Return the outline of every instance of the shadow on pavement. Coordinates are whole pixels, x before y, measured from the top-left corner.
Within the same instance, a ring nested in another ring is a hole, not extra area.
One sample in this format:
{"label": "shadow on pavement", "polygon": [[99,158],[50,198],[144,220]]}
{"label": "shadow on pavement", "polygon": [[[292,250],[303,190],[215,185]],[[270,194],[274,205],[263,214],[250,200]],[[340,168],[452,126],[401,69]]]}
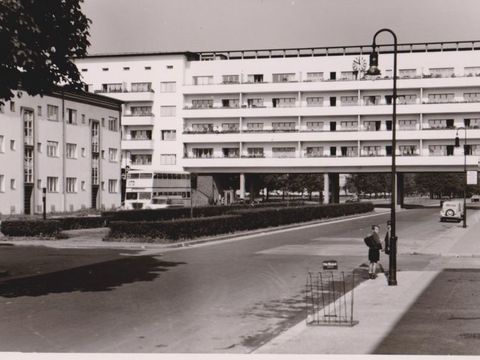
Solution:
{"label": "shadow on pavement", "polygon": [[439,355],[480,355],[480,269],[445,269],[437,275],[431,283],[378,346],[373,353],[380,354]]}
{"label": "shadow on pavement", "polygon": [[0,296],[8,298],[13,298],[23,296],[38,296],[47,295],[53,293],[61,293],[78,291],[83,292],[110,291],[119,286],[124,284],[142,281],[152,281],[162,272],[168,271],[168,269],[186,263],[180,262],[174,262],[162,261],[152,256],[135,256],[98,263],[50,273],[5,281],[0,284]]}

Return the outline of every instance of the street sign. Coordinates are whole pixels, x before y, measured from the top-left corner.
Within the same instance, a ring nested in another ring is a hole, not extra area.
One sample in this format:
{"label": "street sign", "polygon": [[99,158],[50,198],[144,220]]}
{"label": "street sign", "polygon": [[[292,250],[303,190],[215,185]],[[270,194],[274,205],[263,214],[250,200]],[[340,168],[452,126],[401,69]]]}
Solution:
{"label": "street sign", "polygon": [[478,173],[477,171],[467,171],[467,184],[470,185],[477,185]]}
{"label": "street sign", "polygon": [[338,265],[336,260],[325,260],[327,261],[323,261],[322,265],[324,270],[336,270],[338,269]]}

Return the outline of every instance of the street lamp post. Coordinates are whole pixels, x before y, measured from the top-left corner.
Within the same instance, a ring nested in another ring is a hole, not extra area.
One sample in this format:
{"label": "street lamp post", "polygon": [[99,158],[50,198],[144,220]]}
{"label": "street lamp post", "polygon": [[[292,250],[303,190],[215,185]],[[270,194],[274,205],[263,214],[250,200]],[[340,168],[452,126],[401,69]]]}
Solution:
{"label": "street lamp post", "polygon": [[378,67],[378,53],[376,50],[376,37],[383,32],[387,32],[391,34],[394,40],[393,79],[393,87],[392,102],[393,106],[392,123],[392,140],[391,163],[391,210],[390,221],[391,225],[390,240],[389,268],[388,277],[388,285],[393,286],[397,285],[396,271],[397,273],[396,264],[397,245],[396,228],[396,111],[397,89],[397,36],[393,31],[387,28],[384,28],[377,31],[373,37],[372,52],[370,55],[370,67],[366,73],[368,75],[380,75],[380,71]]}
{"label": "street lamp post", "polygon": [[467,128],[465,127],[459,127],[456,134],[455,141],[455,147],[460,147],[460,140],[458,136],[458,130],[464,130],[465,137],[464,140],[464,192],[463,196],[464,200],[463,224],[463,228],[467,227],[466,219],[467,215],[466,196],[467,198],[467,165],[466,161],[467,157]]}

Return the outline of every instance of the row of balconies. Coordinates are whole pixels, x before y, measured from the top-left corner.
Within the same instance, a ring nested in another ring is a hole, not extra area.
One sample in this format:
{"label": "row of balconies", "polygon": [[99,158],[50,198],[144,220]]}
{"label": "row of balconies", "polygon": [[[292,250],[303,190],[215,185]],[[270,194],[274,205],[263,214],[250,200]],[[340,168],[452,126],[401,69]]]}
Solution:
{"label": "row of balconies", "polygon": [[[293,73],[287,73],[282,76],[274,76],[279,74],[272,74],[272,81],[267,81],[264,74],[252,74],[226,75],[222,76],[222,81],[218,82],[214,82],[214,76],[194,76],[191,83],[184,85],[192,85],[196,86],[209,85],[255,84],[262,83],[287,83],[310,82],[353,81],[390,79],[394,78],[390,69],[385,76],[365,76],[364,72],[354,71],[348,71],[332,72],[328,73],[329,77],[325,78],[324,73],[322,72],[301,74]],[[463,73],[455,73],[453,68],[445,68],[444,71],[436,71],[437,69],[429,69],[429,73],[417,74],[417,71],[411,71],[411,69],[400,69],[397,79],[420,79],[443,78],[468,77],[480,77],[480,67],[477,68],[465,68]],[[336,73],[340,73],[339,77]]]}

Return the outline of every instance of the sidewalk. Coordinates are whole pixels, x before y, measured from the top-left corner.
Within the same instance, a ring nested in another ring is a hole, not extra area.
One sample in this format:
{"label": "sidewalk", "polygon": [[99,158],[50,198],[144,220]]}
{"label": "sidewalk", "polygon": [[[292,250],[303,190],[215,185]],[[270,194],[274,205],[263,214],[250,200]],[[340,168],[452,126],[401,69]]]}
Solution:
{"label": "sidewalk", "polygon": [[[480,212],[474,212],[468,217],[469,225],[467,229],[460,228],[452,228],[439,238],[433,239],[414,253],[440,255],[441,259],[437,261],[424,271],[397,271],[398,286],[388,286],[386,277],[382,274],[375,280],[366,280],[354,289],[355,304],[354,309],[354,317],[359,323],[352,327],[307,326],[305,321],[299,323],[268,343],[257,349],[254,353],[287,354],[372,354],[385,337],[390,333],[397,323],[423,292],[444,268],[451,268],[464,267],[480,269],[480,249],[480,243],[478,235],[480,231]],[[411,254],[413,249],[399,249],[400,253]],[[460,257],[470,258],[459,261]]]}

